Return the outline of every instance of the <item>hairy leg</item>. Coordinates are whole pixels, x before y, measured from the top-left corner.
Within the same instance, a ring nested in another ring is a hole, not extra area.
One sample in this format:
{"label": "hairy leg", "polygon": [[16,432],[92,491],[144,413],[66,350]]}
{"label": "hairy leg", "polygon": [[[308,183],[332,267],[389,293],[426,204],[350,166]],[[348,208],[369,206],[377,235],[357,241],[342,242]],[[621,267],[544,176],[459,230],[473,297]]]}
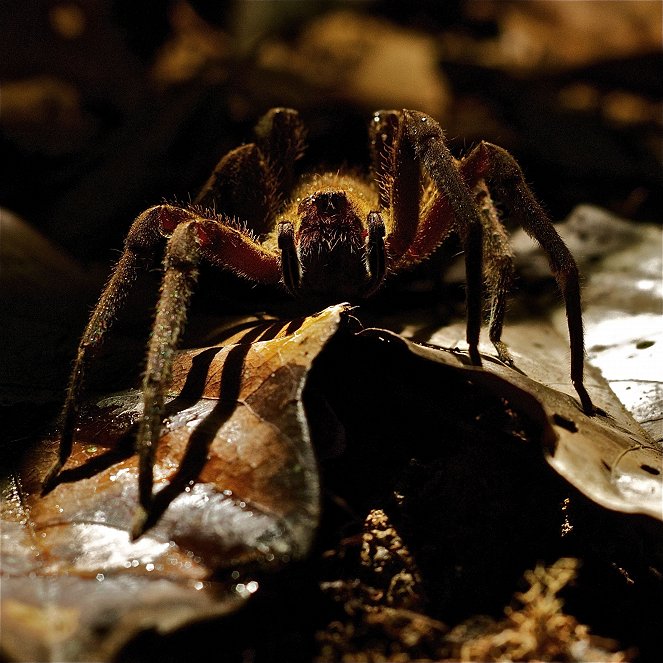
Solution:
{"label": "hairy leg", "polygon": [[271,110],[260,119],[255,129],[255,141],[232,150],[221,159],[193,203],[202,210],[208,208],[246,225],[255,235],[262,236],[272,230],[277,212],[293,183],[295,162],[302,156],[304,148],[304,128],[297,111],[279,108]]}
{"label": "hairy leg", "polygon": [[[281,278],[280,257],[275,253],[269,252],[247,235],[216,220],[206,219],[189,210],[167,205],[160,205],[147,210],[134,221],[126,239],[123,253],[100,297],[80,341],[60,420],[61,433],[57,459],[45,478],[43,491],[47,492],[55,486],[58,474],[71,454],[76,423],[79,416],[86,372],[117,316],[144,262],[151,263],[164,237],[172,236],[167,246],[173,246],[170,256],[167,250],[165,261],[165,272],[158,312],[150,347],[159,345],[167,356],[175,349],[184,321],[191,287],[195,281],[193,266],[186,279],[181,257],[192,254],[190,242],[185,243],[183,237],[190,238],[192,231],[180,229],[193,227],[201,256],[210,263],[262,283],[277,284]],[[150,361],[149,354],[147,375],[158,375]],[[169,376],[169,368],[165,365],[158,370]],[[145,382],[144,387],[153,394],[154,386]],[[149,412],[152,406],[147,405],[146,416],[155,417]],[[169,304],[176,308],[175,313],[166,309]],[[151,396],[146,398],[146,403],[151,402]],[[146,430],[152,429],[145,423]]]}
{"label": "hairy leg", "polygon": [[[514,258],[506,230],[502,224],[485,182],[472,183],[471,178],[466,177],[462,161],[459,166],[474,198],[481,217],[483,228],[483,261],[484,281],[490,302],[489,337],[496,349],[501,360],[509,364],[513,364],[508,348],[501,338],[506,308],[507,297],[511,289],[514,273]],[[446,197],[430,186],[426,192],[425,201],[421,209],[419,227],[411,245],[395,267],[396,270],[409,268],[420,263],[429,256],[446,241],[454,229],[452,210]]]}
{"label": "hairy leg", "polygon": [[135,443],[139,458],[139,503],[132,527],[132,538],[138,538],[150,525],[149,519],[152,500],[154,455],[160,435],[164,411],[164,398],[171,376],[174,356],[185,325],[190,301],[199,274],[199,265],[202,260],[221,267],[243,273],[260,282],[277,284],[281,277],[281,265],[279,256],[268,251],[249,237],[226,225],[190,213],[188,222],[179,224],[168,241],[164,259],[164,274],[155,318],[149,343],[145,374],[142,385],[144,408]]}
{"label": "hairy leg", "polygon": [[277,184],[264,156],[253,142],[232,150],[219,161],[212,174],[194,201],[194,205],[204,214],[207,208],[215,213],[227,215],[229,219],[236,220],[237,224],[245,224],[257,235],[263,235],[271,229],[271,222],[278,208]]}
{"label": "hairy leg", "polygon": [[507,297],[511,289],[515,272],[513,251],[507,234],[485,183],[482,179],[472,190],[474,196],[482,216],[484,235],[484,275],[486,284],[490,297],[489,337],[502,361],[508,364],[513,364],[508,348],[501,338],[506,310]]}
{"label": "hairy leg", "polygon": [[401,111],[385,110],[375,112],[369,128],[369,133],[373,173],[379,189],[379,208],[390,212],[387,221],[388,229],[387,250],[390,264],[395,265],[411,244],[416,234],[419,220],[420,190],[421,186],[420,167],[416,159],[412,143],[405,139],[405,129]]}
{"label": "hairy leg", "polygon": [[456,161],[451,154],[446,144],[444,134],[439,124],[431,117],[423,113],[402,110],[403,138],[402,142],[410,145],[417,163],[421,165],[438,191],[443,194],[453,215],[455,227],[460,235],[465,254],[466,280],[467,341],[471,360],[476,366],[481,364],[478,348],[482,316],[483,300],[483,228],[482,215],[473,197],[460,172]]}
{"label": "hairy leg", "polygon": [[369,146],[371,161],[371,169],[373,178],[378,186],[379,204],[379,209],[384,210],[389,208],[391,200],[391,192],[394,152],[394,144],[399,128],[399,112],[392,110],[381,110],[374,113],[369,126]]}
{"label": "hairy leg", "polygon": [[152,499],[154,453],[160,434],[163,415],[165,390],[171,378],[174,355],[185,324],[190,299],[199,274],[200,250],[194,221],[190,221],[177,227],[168,242],[164,262],[164,273],[158,305],[148,349],[147,362],[142,386],[144,409],[140,422],[135,444],[139,457],[139,504],[137,508],[131,534],[134,539],[142,534],[146,526]]}
{"label": "hairy leg", "polygon": [[573,256],[558,234],[542,207],[525,181],[521,168],[512,156],[504,148],[484,142],[475,148],[466,158],[467,167],[471,169],[476,179],[485,179],[499,203],[503,204],[529,235],[537,240],[548,256],[549,264],[565,302],[571,354],[571,379],[586,413],[592,414],[596,411],[584,384],[584,336],[582,318],[579,271]]}
{"label": "hairy leg", "polygon": [[57,459],[45,478],[43,489],[44,493],[54,487],[57,476],[71,453],[75,428],[79,415],[86,373],[91,361],[102,344],[124,302],[144,263],[151,264],[166,232],[175,227],[186,217],[185,211],[165,204],[148,209],[139,215],[132,225],[125,241],[124,250],[105,287],[85,329],[78,347],[76,356],[59,422],[61,433]]}
{"label": "hairy leg", "polygon": [[306,131],[297,111],[287,108],[272,108],[258,122],[254,131],[258,147],[267,160],[276,178],[277,184],[277,192],[280,199],[284,199],[290,192],[294,184],[295,176],[295,164],[303,156],[305,149],[305,139]]}

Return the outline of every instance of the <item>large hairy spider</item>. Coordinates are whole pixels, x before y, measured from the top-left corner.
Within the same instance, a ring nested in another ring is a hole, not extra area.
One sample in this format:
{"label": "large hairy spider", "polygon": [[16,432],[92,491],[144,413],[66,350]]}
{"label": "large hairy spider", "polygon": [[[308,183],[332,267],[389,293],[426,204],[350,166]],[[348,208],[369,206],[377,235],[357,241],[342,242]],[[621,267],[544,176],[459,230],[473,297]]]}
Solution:
{"label": "large hairy spider", "polygon": [[489,336],[503,362],[512,363],[508,350],[501,340],[507,295],[513,276],[513,256],[491,195],[542,245],[565,301],[571,347],[571,378],[586,413],[593,413],[593,405],[583,383],[583,336],[578,270],[575,261],[530,190],[516,161],[503,148],[483,142],[460,161],[451,156],[441,126],[427,114],[408,110],[375,112],[370,127],[372,178],[342,172],[313,172],[296,179],[293,168],[304,150],[304,128],[296,111],[282,108],[270,110],[257,124],[254,142],[236,148],[223,157],[191,207],[160,204],[140,214],[129,230],[121,257],[94,310],[80,343],[61,418],[59,457],[46,478],[45,491],[55,485],[60,470],[71,453],[85,373],[94,352],[99,348],[145,258],[154,256],[166,238],[163,280],[149,346],[143,385],[144,410],[135,442],[139,458],[139,502],[132,534],[135,538],[144,531],[153,499],[153,461],[164,412],[164,394],[202,260],[256,282],[283,287],[293,295],[315,301],[339,302],[368,296],[380,287],[386,275],[409,268],[425,260],[452,232],[459,234],[465,254],[467,337],[472,364],[481,365],[478,347],[482,316],[484,279],[491,303]]}

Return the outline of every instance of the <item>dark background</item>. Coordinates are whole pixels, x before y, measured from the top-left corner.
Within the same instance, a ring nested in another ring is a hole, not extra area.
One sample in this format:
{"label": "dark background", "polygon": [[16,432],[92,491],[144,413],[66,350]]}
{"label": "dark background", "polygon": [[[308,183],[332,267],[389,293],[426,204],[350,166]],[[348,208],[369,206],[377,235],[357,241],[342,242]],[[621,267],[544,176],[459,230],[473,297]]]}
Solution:
{"label": "dark background", "polygon": [[663,70],[660,47],[661,6],[659,2],[393,2],[257,2],[82,0],[75,2],[4,2],[0,11],[3,56],[0,65],[3,99],[0,134],[4,166],[0,189],[0,202],[80,260],[109,262],[137,212],[162,199],[186,201],[197,190],[221,154],[247,138],[252,123],[271,105],[297,106],[309,123],[310,162],[366,163],[364,124],[371,111],[381,107],[417,107],[438,117],[458,155],[483,138],[511,149],[555,219],[562,219],[577,202],[594,203],[634,219],[661,220],[661,103]]}

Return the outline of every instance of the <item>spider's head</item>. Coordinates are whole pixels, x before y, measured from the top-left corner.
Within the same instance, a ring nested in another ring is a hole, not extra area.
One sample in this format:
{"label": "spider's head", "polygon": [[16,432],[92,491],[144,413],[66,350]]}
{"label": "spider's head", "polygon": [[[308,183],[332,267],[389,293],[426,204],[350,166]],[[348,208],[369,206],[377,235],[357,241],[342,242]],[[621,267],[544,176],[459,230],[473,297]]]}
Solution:
{"label": "spider's head", "polygon": [[333,252],[339,249],[347,251],[354,251],[363,244],[362,231],[362,223],[355,207],[349,197],[349,193],[343,190],[326,189],[317,191],[305,197],[299,204],[297,210],[299,217],[299,223],[297,229],[297,239],[299,252],[303,255],[308,253]]}
{"label": "spider's head", "polygon": [[307,196],[299,202],[298,211],[302,221],[314,222],[316,220],[321,223],[333,223],[335,219],[342,219],[353,213],[347,191],[329,188],[317,191]]}
{"label": "spider's head", "polygon": [[[297,207],[297,218],[294,223],[282,222],[279,243],[282,250],[284,281],[289,290],[295,294],[317,302],[334,302],[354,299],[365,294],[374,287],[376,279],[382,280],[383,274],[375,275],[371,266],[371,253],[376,252],[369,239],[374,237],[369,217],[378,215],[369,211],[364,201],[352,195],[351,191],[327,186],[302,198]],[[380,241],[380,250],[384,253],[384,244]]]}

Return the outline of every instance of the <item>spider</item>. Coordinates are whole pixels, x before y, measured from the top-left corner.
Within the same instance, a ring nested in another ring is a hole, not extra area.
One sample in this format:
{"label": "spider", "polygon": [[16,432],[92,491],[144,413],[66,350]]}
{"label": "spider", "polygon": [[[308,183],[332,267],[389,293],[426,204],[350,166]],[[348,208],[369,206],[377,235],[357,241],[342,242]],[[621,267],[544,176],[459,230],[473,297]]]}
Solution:
{"label": "spider", "polygon": [[234,149],[222,158],[192,205],[184,207],[161,203],[138,215],[129,230],[121,256],[93,312],[80,341],[61,416],[58,458],[45,478],[44,493],[51,489],[71,452],[86,370],[113,322],[144,261],[154,256],[166,239],[163,280],[148,350],[143,385],[144,409],[135,444],[139,459],[139,499],[131,535],[136,538],[145,531],[153,498],[153,463],[164,412],[164,394],[202,261],[258,283],[284,287],[290,294],[315,302],[336,302],[368,297],[382,285],[386,276],[422,263],[453,232],[458,233],[463,246],[466,271],[466,335],[471,363],[481,366],[478,344],[482,319],[484,281],[490,300],[489,336],[502,362],[513,363],[507,347],[501,339],[507,296],[513,277],[513,256],[492,196],[542,245],[565,302],[571,348],[571,378],[585,412],[592,414],[595,408],[583,384],[584,347],[578,270],[576,263],[526,183],[519,165],[505,149],[484,141],[459,161],[449,152],[441,126],[427,114],[411,110],[375,111],[370,124],[371,178],[347,172],[316,171],[296,178],[294,165],[304,152],[304,127],[296,110],[278,108],[270,110],[256,125],[254,141]]}

